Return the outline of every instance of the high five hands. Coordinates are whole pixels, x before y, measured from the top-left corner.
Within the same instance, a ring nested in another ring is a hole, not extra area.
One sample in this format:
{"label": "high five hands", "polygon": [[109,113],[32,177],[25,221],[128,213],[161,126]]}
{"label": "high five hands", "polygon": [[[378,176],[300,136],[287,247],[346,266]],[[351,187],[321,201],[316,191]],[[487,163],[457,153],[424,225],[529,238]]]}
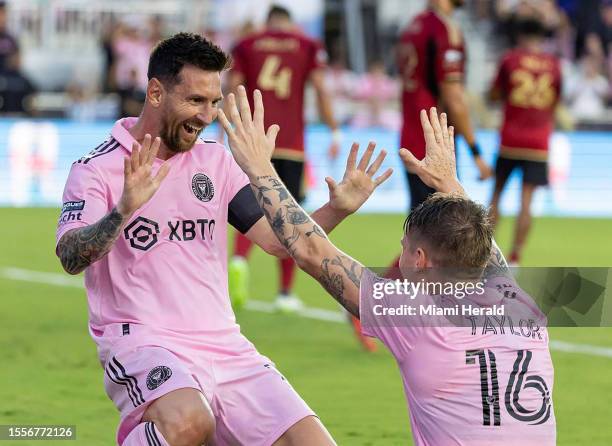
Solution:
{"label": "high five hands", "polygon": [[[252,181],[258,176],[269,175],[273,170],[270,161],[275,145],[276,137],[280,129],[278,125],[271,125],[266,132],[264,125],[264,107],[260,90],[254,90],[254,113],[251,112],[245,88],[240,86],[235,97],[234,93],[228,96],[228,106],[229,118],[221,109],[219,113],[219,120],[227,134],[231,151],[237,163]],[[378,177],[374,178],[383,163],[386,153],[383,149],[371,164],[370,163],[375,147],[375,143],[370,143],[358,164],[357,159],[359,146],[356,142],[352,147],[347,160],[346,168],[342,181],[338,184],[331,177],[326,178],[330,196],[330,206],[337,211],[349,214],[356,211],[371,195],[375,189],[390,177],[393,169],[388,169]]]}

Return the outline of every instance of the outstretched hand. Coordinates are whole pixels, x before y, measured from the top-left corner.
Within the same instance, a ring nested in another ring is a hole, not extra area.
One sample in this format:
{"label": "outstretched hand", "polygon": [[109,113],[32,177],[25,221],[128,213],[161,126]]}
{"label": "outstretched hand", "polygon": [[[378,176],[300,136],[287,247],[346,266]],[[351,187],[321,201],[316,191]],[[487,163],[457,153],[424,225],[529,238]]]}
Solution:
{"label": "outstretched hand", "polygon": [[280,129],[278,125],[271,125],[266,132],[264,128],[264,110],[261,92],[258,90],[254,90],[254,111],[252,115],[244,86],[238,86],[237,96],[232,93],[228,95],[228,106],[229,120],[223,110],[219,110],[219,120],[228,136],[230,149],[236,162],[249,177],[255,176],[260,172],[269,169],[271,156],[274,150],[276,137]]}
{"label": "outstretched hand", "polygon": [[142,144],[133,143],[130,157],[124,158],[124,188],[120,199],[117,205],[117,211],[124,216],[129,216],[151,199],[169,172],[170,167],[167,161],[163,163],[154,177],[152,174],[152,167],[160,147],[161,141],[157,136],[153,141],[150,134],[146,134],[143,140]]}
{"label": "outstretched hand", "polygon": [[420,117],[426,144],[426,155],[422,160],[418,160],[410,151],[404,148],[400,149],[400,156],[406,167],[410,172],[416,174],[425,184],[439,192],[458,193],[465,194],[457,178],[456,167],[454,137],[454,127],[448,127],[446,114],[442,113],[439,118],[435,107],[431,107],[429,117],[425,110],[421,110]]}
{"label": "outstretched hand", "polygon": [[359,148],[359,144],[353,143],[347,160],[345,173],[341,182],[337,183],[330,177],[326,177],[325,180],[328,185],[330,198],[330,203],[331,207],[338,211],[346,213],[352,213],[356,211],[364,204],[374,191],[378,187],[392,175],[393,170],[390,168],[378,177],[374,178],[386,156],[386,150],[381,150],[377,157],[368,167],[376,145],[374,142],[370,142],[366,150],[358,164],[357,159]]}

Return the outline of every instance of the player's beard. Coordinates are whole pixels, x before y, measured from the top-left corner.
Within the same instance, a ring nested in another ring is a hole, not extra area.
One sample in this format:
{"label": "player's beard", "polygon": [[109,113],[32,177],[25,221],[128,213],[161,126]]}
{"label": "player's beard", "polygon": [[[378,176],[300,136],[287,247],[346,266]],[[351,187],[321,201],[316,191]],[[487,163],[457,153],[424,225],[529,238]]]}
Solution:
{"label": "player's beard", "polygon": [[451,2],[455,8],[459,8],[464,6],[465,2],[465,0],[451,0]]}
{"label": "player's beard", "polygon": [[[169,150],[176,153],[186,152],[192,149],[204,128],[201,123],[190,122],[190,120],[180,121],[173,121],[166,113],[162,118],[160,133],[160,137],[162,141]],[[184,127],[185,124],[190,124],[196,127],[201,127],[201,129],[193,134],[189,134]]]}

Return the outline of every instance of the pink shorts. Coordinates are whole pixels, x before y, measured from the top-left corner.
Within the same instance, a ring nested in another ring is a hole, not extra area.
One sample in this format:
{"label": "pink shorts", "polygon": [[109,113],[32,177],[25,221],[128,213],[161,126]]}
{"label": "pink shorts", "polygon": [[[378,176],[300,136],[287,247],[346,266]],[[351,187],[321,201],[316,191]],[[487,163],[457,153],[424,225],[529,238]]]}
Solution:
{"label": "pink shorts", "polygon": [[204,346],[194,347],[197,343],[174,342],[170,336],[153,333],[143,326],[132,324],[113,324],[107,326],[102,337],[96,337],[100,358],[105,370],[104,382],[106,392],[121,413],[121,419],[117,434],[117,441],[120,446],[131,430],[139,424],[146,409],[151,402],[167,393],[182,388],[193,388],[201,391],[209,403],[216,420],[215,445],[271,445],[286,431],[301,419],[315,414],[302,399],[269,359],[258,353],[246,338],[244,345],[248,347],[236,355],[213,353]]}

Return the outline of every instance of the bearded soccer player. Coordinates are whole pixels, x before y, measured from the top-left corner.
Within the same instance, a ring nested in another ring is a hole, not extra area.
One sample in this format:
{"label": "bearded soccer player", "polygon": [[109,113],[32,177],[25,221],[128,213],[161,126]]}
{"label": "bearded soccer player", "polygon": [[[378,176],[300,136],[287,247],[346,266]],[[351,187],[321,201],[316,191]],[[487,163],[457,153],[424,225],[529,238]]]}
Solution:
{"label": "bearded soccer player", "polygon": [[559,100],[561,88],[561,70],[559,60],[554,56],[545,52],[542,43],[547,31],[543,24],[535,18],[524,18],[518,25],[518,46],[507,53],[501,60],[497,75],[489,95],[491,100],[502,100],[504,105],[504,118],[501,134],[501,145],[495,169],[495,184],[491,204],[491,215],[495,225],[499,216],[499,203],[502,192],[513,169],[522,170],[522,186],[520,210],[516,223],[513,244],[509,260],[513,264],[518,264],[531,226],[531,204],[534,193],[537,188],[548,184],[548,144],[554,126],[555,110]]}
{"label": "bearded soccer player", "polygon": [[[330,445],[334,442],[320,421],[270,361],[241,334],[232,311],[227,286],[227,222],[272,255],[287,255],[258,206],[247,178],[224,147],[216,142],[197,139],[203,129],[215,120],[222,97],[220,73],[229,66],[228,56],[212,43],[195,34],[180,33],[159,43],[150,56],[146,99],[140,117],[117,120],[108,139],[72,165],[64,193],[64,203],[57,231],[57,253],[65,270],[74,275],[84,270],[88,300],[90,333],[98,348],[106,392],[122,414],[116,441],[122,446],[145,445]],[[376,186],[364,170],[352,171],[350,179],[335,185],[333,200],[312,215],[328,231],[356,209],[371,195]]]}
{"label": "bearded soccer player", "polygon": [[[251,97],[255,88],[261,90],[266,110],[266,125],[277,124],[281,127],[277,142],[277,147],[272,157],[275,168],[293,195],[301,202],[304,198],[304,133],[305,129],[304,112],[304,97],[306,85],[310,82],[316,93],[320,116],[332,131],[332,145],[329,153],[334,156],[337,151],[340,135],[333,115],[330,98],[325,89],[323,69],[327,58],[326,53],[319,43],[300,32],[292,19],[288,10],[279,6],[272,6],[268,14],[265,30],[251,35],[237,43],[232,53],[233,66],[230,72],[229,87],[233,91],[243,83]],[[230,279],[230,295],[235,306],[243,307],[248,295],[248,266],[246,261],[253,242],[241,234],[236,235],[234,253],[229,269]],[[280,271],[279,291],[275,303],[281,311],[296,311],[302,307],[302,302],[292,291],[295,274],[295,262],[289,257],[279,261]]]}
{"label": "bearded soccer player", "polygon": [[[397,61],[402,83],[402,101],[403,121],[400,146],[409,149],[418,160],[425,156],[425,142],[419,122],[420,110],[436,106],[448,112],[449,119],[468,144],[479,172],[479,179],[484,180],[492,175],[491,170],[481,156],[470,119],[464,83],[466,56],[465,42],[460,28],[452,19],[453,12],[464,4],[464,0],[429,0],[428,9],[414,18],[400,37]],[[410,195],[410,210],[414,209],[435,191],[428,186],[414,173],[407,169],[406,173]],[[399,256],[393,263],[389,274],[397,270]]]}
{"label": "bearded soccer player", "polygon": [[[481,285],[483,292],[466,298],[476,310],[490,310],[497,305],[505,305],[512,309],[512,317],[520,313],[521,323],[531,321],[530,329],[520,333],[507,318],[480,318],[472,324],[443,325],[444,318],[437,319],[436,324],[412,323],[409,316],[381,311],[381,307],[392,311],[401,295],[388,292],[380,296],[380,290],[395,286],[395,281],[380,278],[332,244],[321,227],[306,215],[280,179],[268,159],[274,147],[275,126],[265,132],[261,97],[256,91],[254,115],[252,119],[246,96],[240,92],[241,113],[234,109],[229,118],[220,112],[220,120],[229,136],[230,147],[236,161],[248,176],[263,211],[280,241],[286,246],[299,267],[318,280],[334,299],[362,321],[365,334],[379,338],[396,358],[403,379],[415,444],[420,446],[463,445],[467,446],[506,445],[551,446],[555,444],[555,419],[552,405],[553,367],[548,346],[548,332],[542,323],[545,317],[514,281],[501,253],[495,244],[485,208],[467,197],[456,176],[453,129],[447,127],[445,114],[439,119],[435,109],[431,109],[430,116],[423,110],[420,117],[426,140],[426,155],[420,160],[403,148],[399,153],[406,166],[428,186],[439,192],[422,203],[406,218],[400,269],[406,280],[415,283],[432,279],[453,280],[452,284]],[[454,294],[429,294],[422,291],[415,296],[417,302],[443,305],[446,301],[459,302]],[[444,268],[459,268],[463,276],[443,274]],[[391,174],[387,172],[374,180],[378,184]],[[354,148],[349,163],[352,168],[357,154]]]}

